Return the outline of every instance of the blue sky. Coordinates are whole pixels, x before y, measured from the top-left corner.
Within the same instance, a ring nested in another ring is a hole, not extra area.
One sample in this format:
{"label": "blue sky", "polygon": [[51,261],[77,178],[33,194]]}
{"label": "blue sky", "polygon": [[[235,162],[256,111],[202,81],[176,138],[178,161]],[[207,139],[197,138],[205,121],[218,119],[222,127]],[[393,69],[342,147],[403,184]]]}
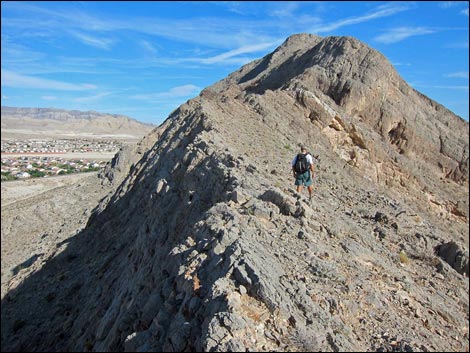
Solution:
{"label": "blue sky", "polygon": [[297,2],[293,1],[257,2],[234,1],[194,2],[105,1],[101,2],[25,2],[1,1],[1,105],[17,107],[50,107],[68,109],[87,110],[126,115],[141,121],[159,124],[175,109],[187,100],[198,95],[202,89],[224,78],[244,64],[270,53],[290,35],[305,32],[322,36],[341,35],[353,36],[384,54],[411,86],[445,106],[468,121],[469,115],[469,6],[467,1],[425,2]]}

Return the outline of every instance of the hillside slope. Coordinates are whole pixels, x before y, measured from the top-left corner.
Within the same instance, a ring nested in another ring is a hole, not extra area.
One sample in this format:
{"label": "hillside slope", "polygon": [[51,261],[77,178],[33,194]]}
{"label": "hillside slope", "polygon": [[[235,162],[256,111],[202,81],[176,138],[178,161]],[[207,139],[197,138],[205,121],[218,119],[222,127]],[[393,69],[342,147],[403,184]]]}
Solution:
{"label": "hillside slope", "polygon": [[[240,69],[176,110],[153,134],[117,191],[97,208],[83,231],[70,240],[66,249],[2,300],[2,350],[107,351],[398,351],[468,351],[468,314],[468,123],[409,87],[379,53],[350,37],[292,36],[273,53]],[[312,203],[294,191],[290,163],[302,143],[319,156]]]}

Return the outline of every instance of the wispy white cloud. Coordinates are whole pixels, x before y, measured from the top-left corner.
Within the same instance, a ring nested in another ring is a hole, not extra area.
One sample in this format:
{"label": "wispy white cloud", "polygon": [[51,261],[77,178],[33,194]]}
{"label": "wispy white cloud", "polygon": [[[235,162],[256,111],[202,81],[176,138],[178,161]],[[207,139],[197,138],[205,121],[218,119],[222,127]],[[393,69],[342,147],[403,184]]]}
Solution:
{"label": "wispy white cloud", "polygon": [[200,91],[200,87],[190,84],[179,86],[172,88],[167,92],[162,93],[161,95],[165,97],[181,97],[190,95]]}
{"label": "wispy white cloud", "polygon": [[454,78],[460,78],[469,79],[469,72],[467,71],[462,71],[458,72],[452,73],[445,75],[445,77]]}
{"label": "wispy white cloud", "polygon": [[79,97],[72,99],[76,102],[86,102],[98,100],[104,97],[108,96],[112,94],[112,92],[103,92],[95,95],[83,97]]}
{"label": "wispy white cloud", "polygon": [[[192,59],[194,58],[182,59],[181,61],[183,64],[188,62],[192,62],[199,63],[203,65],[209,65],[213,64],[227,66],[229,65],[234,66],[242,66],[248,63],[257,59],[259,58],[257,57],[247,57],[242,56],[238,57],[234,57],[216,61],[210,62],[206,60],[208,59]],[[186,66],[189,67],[191,66]]]}
{"label": "wispy white cloud", "polygon": [[467,41],[465,42],[460,42],[450,43],[445,46],[446,48],[457,49],[468,49],[469,47],[469,42]]}
{"label": "wispy white cloud", "polygon": [[422,35],[431,34],[436,32],[436,30],[430,28],[420,27],[401,27],[397,28],[394,28],[381,35],[375,37],[374,40],[385,44],[389,44],[399,42],[406,39],[410,37]]}
{"label": "wispy white cloud", "polygon": [[71,34],[78,39],[83,43],[87,45],[95,47],[100,49],[109,50],[114,42],[114,40],[106,38],[99,38],[86,34],[75,31],[70,31]]}
{"label": "wispy white cloud", "polygon": [[226,7],[229,11],[237,14],[244,15],[246,14],[246,12],[243,7],[244,3],[243,1],[216,1],[215,4]]}
{"label": "wispy white cloud", "polygon": [[52,96],[48,95],[49,96],[44,96],[40,97],[44,100],[51,101],[57,100],[57,97],[56,96]]}
{"label": "wispy white cloud", "polygon": [[467,85],[433,85],[417,84],[412,87],[425,88],[445,89],[448,90],[469,90],[469,86]]}
{"label": "wispy white cloud", "polygon": [[200,87],[190,84],[174,87],[167,91],[154,93],[134,95],[129,98],[136,99],[147,100],[151,100],[168,99],[186,97],[191,96],[196,94],[200,91]]}
{"label": "wispy white cloud", "polygon": [[16,43],[15,38],[11,37],[13,36],[1,34],[1,41],[2,64],[16,63],[21,64],[30,63],[36,61],[44,60],[45,55],[43,53],[36,51],[30,49],[24,45]]}
{"label": "wispy white cloud", "polygon": [[[52,9],[34,4],[31,2],[25,2],[17,1],[8,3],[8,9],[16,11],[22,14],[26,19],[17,20],[13,18],[4,25],[16,27],[23,29],[27,28],[36,30],[40,27],[45,33],[52,34],[48,30],[60,28],[75,28],[90,31],[104,31],[111,30],[115,27],[104,19],[89,14],[80,10],[77,6],[79,3],[70,2],[68,7],[63,9]],[[36,21],[31,21],[26,17],[31,13]]]}
{"label": "wispy white cloud", "polygon": [[467,5],[467,7],[459,12],[460,13],[464,15],[469,16],[469,14],[468,1],[442,1],[444,2],[439,2],[439,7],[444,9],[448,9],[458,7],[463,5],[463,6]]}
{"label": "wispy white cloud", "polygon": [[[67,10],[50,10],[31,4],[12,3],[13,7],[23,15],[27,13],[30,19],[10,17],[7,21],[3,21],[2,26],[17,31],[20,36],[27,31],[34,31],[38,28],[52,36],[57,37],[64,34],[64,28],[68,29],[67,34],[71,35],[85,43],[103,49],[109,49],[113,43],[112,39],[102,37],[104,33],[116,33],[120,31],[126,31],[160,37],[177,41],[223,49],[231,49],[237,46],[249,45],[261,42],[272,41],[277,38],[268,33],[279,32],[281,28],[291,31],[296,31],[296,25],[291,22],[283,24],[276,20],[259,20],[255,21],[247,19],[214,17],[192,17],[184,19],[150,17],[134,17],[130,16],[124,21],[114,18],[103,18],[98,15],[85,13],[79,9]],[[227,33],[230,33],[230,40],[227,40]]]}
{"label": "wispy white cloud", "polygon": [[[272,21],[253,21],[233,19],[213,18],[192,18],[184,20],[155,19],[150,21],[144,20],[133,28],[138,27],[139,32],[181,42],[222,49],[230,49],[236,46],[241,46],[274,40],[272,34],[266,34],[279,30],[279,25]],[[226,39],[230,36],[230,40]]]}
{"label": "wispy white cloud", "polygon": [[291,17],[293,16],[295,11],[299,8],[299,2],[295,1],[291,1],[287,2],[282,2],[276,3],[276,2],[272,5],[275,7],[268,11],[268,15],[272,17],[276,17],[280,18]]}
{"label": "wispy white cloud", "polygon": [[211,64],[221,62],[227,62],[227,60],[236,56],[243,54],[258,52],[270,48],[272,48],[281,44],[283,40],[276,40],[278,41],[267,43],[262,43],[244,46],[238,48],[212,57],[207,58],[195,59],[193,60],[206,64]]}
{"label": "wispy white cloud", "polygon": [[318,25],[312,28],[310,32],[317,33],[321,33],[333,31],[337,29],[345,26],[357,24],[365,22],[379,18],[387,17],[406,10],[410,9],[413,5],[404,3],[398,2],[400,3],[391,3],[379,6],[371,12],[361,16],[352,17],[335,21],[331,23]]}
{"label": "wispy white cloud", "polygon": [[393,62],[392,65],[395,66],[413,66],[411,65],[413,64],[409,63],[395,62],[397,63]]}
{"label": "wispy white cloud", "polygon": [[440,2],[439,3],[439,7],[443,8],[445,9],[454,7],[459,5],[463,2],[461,1],[442,1]]}
{"label": "wispy white cloud", "polygon": [[47,79],[40,78],[31,76],[22,75],[11,71],[1,69],[1,86],[8,87],[18,88],[41,89],[46,89],[64,91],[77,91],[93,89],[98,88],[94,85],[90,84],[77,84]]}
{"label": "wispy white cloud", "polygon": [[157,52],[157,50],[153,44],[146,40],[141,40],[140,43],[141,46],[148,52],[152,54],[156,54]]}

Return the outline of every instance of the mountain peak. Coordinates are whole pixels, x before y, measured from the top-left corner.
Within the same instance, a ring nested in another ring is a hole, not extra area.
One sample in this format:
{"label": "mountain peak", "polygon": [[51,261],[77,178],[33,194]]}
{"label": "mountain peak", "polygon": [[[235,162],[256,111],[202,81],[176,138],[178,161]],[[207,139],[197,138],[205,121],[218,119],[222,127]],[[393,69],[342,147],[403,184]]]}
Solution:
{"label": "mountain peak", "polygon": [[380,81],[387,80],[397,85],[400,80],[399,75],[384,56],[364,43],[352,37],[322,37],[304,33],[290,36],[284,43],[263,58],[246,65],[213,88],[224,87],[228,84],[240,84],[244,88],[258,92],[268,89],[273,90],[288,86],[294,81],[303,81],[304,85],[312,89],[319,88],[325,91],[329,91],[331,87],[325,87],[326,83],[338,86],[344,86],[344,82],[338,82],[338,80],[358,81],[365,84],[372,83],[376,86],[380,86]]}
{"label": "mountain peak", "polygon": [[313,46],[319,41],[323,38],[322,37],[317,35],[306,33],[300,33],[298,34],[294,34],[290,36],[281,44],[280,48],[285,47],[296,45],[296,46],[301,45],[305,47],[308,46]]}

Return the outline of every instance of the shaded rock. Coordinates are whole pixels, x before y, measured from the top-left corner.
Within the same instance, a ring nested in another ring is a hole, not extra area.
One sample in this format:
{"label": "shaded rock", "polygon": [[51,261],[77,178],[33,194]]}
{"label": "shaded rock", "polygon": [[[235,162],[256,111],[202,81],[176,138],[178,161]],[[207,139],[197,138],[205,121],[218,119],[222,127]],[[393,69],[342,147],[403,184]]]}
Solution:
{"label": "shaded rock", "polygon": [[296,213],[296,208],[294,199],[285,194],[279,190],[275,189],[273,190],[268,190],[261,195],[260,199],[264,201],[270,202],[276,205],[279,209],[281,213],[288,216]]}
{"label": "shaded rock", "polygon": [[437,246],[435,250],[438,256],[439,256],[444,260],[453,268],[459,273],[469,275],[469,254],[468,250],[461,249],[459,245],[453,241],[446,243]]}

